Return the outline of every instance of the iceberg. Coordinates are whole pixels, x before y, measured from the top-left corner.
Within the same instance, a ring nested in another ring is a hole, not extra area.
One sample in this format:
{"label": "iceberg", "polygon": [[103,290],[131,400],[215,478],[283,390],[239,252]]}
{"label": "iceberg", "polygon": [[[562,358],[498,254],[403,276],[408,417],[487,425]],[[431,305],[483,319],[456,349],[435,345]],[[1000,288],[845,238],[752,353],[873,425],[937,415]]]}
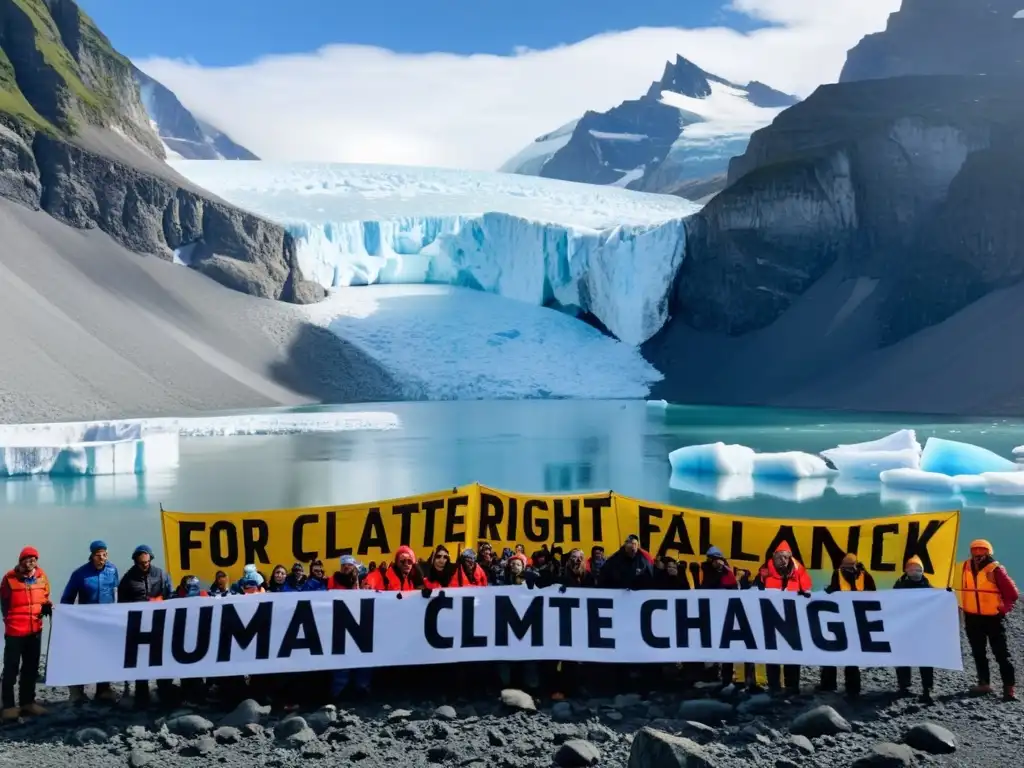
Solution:
{"label": "iceberg", "polygon": [[885,450],[849,450],[838,448],[824,451],[820,454],[827,458],[842,476],[856,479],[877,480],[881,472],[892,469],[920,469],[920,455],[918,451],[911,449],[889,451]]}
{"label": "iceberg", "polygon": [[304,275],[329,289],[385,283],[435,283],[477,289],[520,301],[593,316],[621,341],[638,346],[656,333],[668,319],[668,300],[676,274],[685,255],[686,233],[683,219],[700,207],[679,197],[509,174],[342,164],[283,164],[239,161],[228,163],[174,160],[170,163],[179,173],[235,205],[282,224],[296,239],[297,258]]}
{"label": "iceberg", "polygon": [[796,479],[828,476],[831,472],[824,460],[814,455],[795,451],[775,453],[757,453],[749,447],[716,442],[712,444],[704,444],[684,447],[671,452],[668,457],[673,473],[752,476],[768,478]]}
{"label": "iceberg", "polygon": [[975,475],[991,472],[1012,472],[1020,469],[1016,463],[984,448],[967,443],[932,437],[928,439],[921,457],[921,469],[926,472],[943,474],[951,476],[958,475]]}
{"label": "iceberg", "polygon": [[930,494],[955,494],[959,492],[959,487],[953,476],[941,473],[926,471],[919,469],[900,468],[886,470],[880,473],[881,482],[886,485],[906,490],[924,492]]}
{"label": "iceberg", "polygon": [[881,479],[883,484],[890,487],[936,495],[981,495],[1009,497],[1024,496],[1024,472],[1017,471],[1001,472],[987,472],[952,476],[942,473],[905,469],[895,469],[882,472]]}
{"label": "iceberg", "polygon": [[151,469],[175,468],[178,464],[177,435],[146,435],[136,439],[82,442],[58,445],[0,446],[0,477],[46,475],[59,477],[128,474],[139,474]]}
{"label": "iceberg", "polygon": [[883,452],[913,450],[920,454],[922,448],[916,437],[916,432],[912,429],[904,429],[875,440],[849,444],[840,444],[835,448],[822,452],[823,455],[839,452]]}

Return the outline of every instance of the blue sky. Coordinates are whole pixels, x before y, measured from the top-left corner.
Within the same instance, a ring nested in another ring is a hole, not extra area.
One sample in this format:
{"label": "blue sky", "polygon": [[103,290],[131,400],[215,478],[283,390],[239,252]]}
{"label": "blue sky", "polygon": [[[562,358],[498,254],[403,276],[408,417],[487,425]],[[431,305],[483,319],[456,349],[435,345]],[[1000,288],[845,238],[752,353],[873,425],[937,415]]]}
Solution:
{"label": "blue sky", "polygon": [[263,55],[309,52],[331,43],[366,44],[408,53],[441,52],[510,54],[517,45],[540,49],[577,42],[599,33],[645,27],[678,27],[727,26],[749,32],[758,25],[747,16],[723,10],[723,0],[454,0],[79,0],[79,4],[89,13],[121,52],[134,59],[151,57],[190,58],[205,66],[239,65]]}

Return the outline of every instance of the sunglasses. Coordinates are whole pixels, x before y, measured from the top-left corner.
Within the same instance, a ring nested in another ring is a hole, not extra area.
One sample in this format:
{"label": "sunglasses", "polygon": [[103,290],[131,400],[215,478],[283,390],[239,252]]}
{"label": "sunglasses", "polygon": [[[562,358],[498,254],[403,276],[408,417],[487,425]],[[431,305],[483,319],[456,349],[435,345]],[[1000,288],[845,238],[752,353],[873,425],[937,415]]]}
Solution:
{"label": "sunglasses", "polygon": [[[435,555],[435,559],[442,560],[448,560],[450,555],[440,553]],[[407,558],[399,561],[402,562],[409,562]]]}
{"label": "sunglasses", "polygon": [[411,564],[413,563],[413,559],[406,557],[402,557],[404,558],[400,558],[396,561],[400,564]]}

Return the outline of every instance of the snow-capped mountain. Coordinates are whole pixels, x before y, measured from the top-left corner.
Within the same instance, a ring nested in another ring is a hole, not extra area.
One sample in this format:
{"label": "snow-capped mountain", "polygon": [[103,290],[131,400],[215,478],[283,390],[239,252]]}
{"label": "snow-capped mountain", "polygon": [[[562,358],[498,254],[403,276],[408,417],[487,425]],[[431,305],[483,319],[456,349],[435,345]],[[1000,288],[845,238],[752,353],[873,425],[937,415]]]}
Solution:
{"label": "snow-capped mountain", "polygon": [[134,75],[139,88],[142,101],[153,127],[163,143],[169,158],[213,160],[259,160],[257,156],[234,141],[218,129],[194,117],[170,90],[135,67]]}
{"label": "snow-capped mountain", "polygon": [[715,183],[694,185],[694,181],[725,175],[730,157],[744,153],[751,132],[771,122],[780,111],[799,100],[754,80],[743,87],[706,72],[680,55],[667,64],[663,76],[639,99],[626,101],[606,112],[589,111],[580,118],[538,138],[502,166],[500,171],[595,184],[620,186],[643,191],[690,195],[690,190],[715,191]]}

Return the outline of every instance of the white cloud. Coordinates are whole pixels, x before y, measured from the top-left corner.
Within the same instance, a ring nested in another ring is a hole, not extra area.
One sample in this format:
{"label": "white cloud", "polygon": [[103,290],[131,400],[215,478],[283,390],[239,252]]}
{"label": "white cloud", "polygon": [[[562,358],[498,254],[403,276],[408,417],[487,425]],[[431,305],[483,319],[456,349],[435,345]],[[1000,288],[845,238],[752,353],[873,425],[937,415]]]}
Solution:
{"label": "white cloud", "polygon": [[711,72],[740,83],[755,79],[803,97],[821,83],[836,81],[848,51],[863,35],[883,28],[887,14],[897,9],[901,0],[731,0],[730,9],[774,25],[745,35],[724,27],[692,29],[646,28],[601,34],[574,44],[538,51],[519,48],[513,55],[404,54],[367,46],[331,45],[313,53],[266,57],[242,66],[215,69],[180,60],[147,59],[135,63],[169,88],[189,108],[265,159],[378,163],[492,169],[541,134],[574,119],[588,109],[603,110],[640,95],[661,74],[665,61],[680,53]]}

